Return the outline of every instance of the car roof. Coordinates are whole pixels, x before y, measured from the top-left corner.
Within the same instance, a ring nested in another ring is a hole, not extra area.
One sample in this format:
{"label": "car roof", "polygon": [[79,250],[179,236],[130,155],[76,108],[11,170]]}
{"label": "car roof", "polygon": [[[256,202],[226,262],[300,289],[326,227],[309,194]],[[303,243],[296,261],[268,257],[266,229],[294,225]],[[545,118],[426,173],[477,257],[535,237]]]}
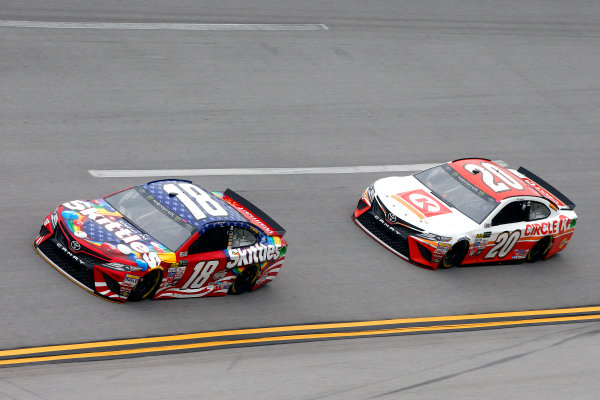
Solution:
{"label": "car roof", "polygon": [[160,203],[179,216],[186,222],[192,225],[201,233],[206,229],[213,226],[224,225],[250,226],[248,220],[237,210],[218,196],[219,192],[212,192],[199,186],[194,184],[198,188],[207,193],[211,200],[214,201],[227,211],[227,216],[212,217],[209,212],[205,213],[206,217],[201,219],[196,219],[190,211],[177,196],[172,196],[163,188],[167,184],[176,184],[180,183],[193,184],[192,182],[186,180],[172,179],[164,179],[146,183],[138,186],[144,189],[157,199]]}
{"label": "car roof", "polygon": [[499,202],[510,197],[521,196],[525,196],[544,197],[530,185],[518,176],[513,173],[509,170],[487,159],[473,158],[467,158],[465,159],[455,160],[448,163],[454,170],[472,184]]}

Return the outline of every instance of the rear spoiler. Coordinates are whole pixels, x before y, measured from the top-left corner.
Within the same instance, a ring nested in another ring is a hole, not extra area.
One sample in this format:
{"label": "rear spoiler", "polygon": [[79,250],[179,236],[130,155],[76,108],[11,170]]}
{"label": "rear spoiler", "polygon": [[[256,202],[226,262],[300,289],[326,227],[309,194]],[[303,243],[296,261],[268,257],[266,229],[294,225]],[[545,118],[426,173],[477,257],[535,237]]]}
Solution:
{"label": "rear spoiler", "polygon": [[519,167],[517,171],[518,172],[528,178],[533,182],[532,186],[545,197],[548,197],[555,202],[557,206],[564,208],[565,207],[572,210],[575,208],[575,203],[573,202],[558,190],[554,187],[530,171],[523,167]]}
{"label": "rear spoiler", "polygon": [[276,233],[280,236],[284,236],[286,232],[281,226],[264,212],[252,203],[237,193],[230,189],[226,189],[223,194],[231,199],[252,215],[255,218],[250,218],[251,222],[260,227]]}

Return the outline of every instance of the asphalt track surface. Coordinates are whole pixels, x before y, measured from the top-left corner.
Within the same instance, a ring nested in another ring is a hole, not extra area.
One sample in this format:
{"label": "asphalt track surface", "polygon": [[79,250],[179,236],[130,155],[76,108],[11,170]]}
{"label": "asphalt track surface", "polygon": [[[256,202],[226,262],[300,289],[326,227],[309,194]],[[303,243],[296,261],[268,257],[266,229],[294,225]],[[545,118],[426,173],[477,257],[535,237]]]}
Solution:
{"label": "asphalt track surface", "polygon": [[[0,1],[0,20],[183,23],[325,24],[330,30],[253,32],[0,28],[0,174],[1,178],[0,251],[2,257],[0,349],[267,326],[561,308],[599,304],[598,234],[600,89],[600,4],[581,0],[572,2],[524,1],[517,4],[487,1],[423,2],[366,2],[268,1],[238,2],[146,1],[100,2],[38,1],[15,3]],[[288,230],[289,254],[277,281],[254,293],[223,298],[162,301],[114,305],[87,294],[51,269],[30,247],[44,216],[62,201],[95,198],[140,182],[139,178],[94,178],[89,169],[268,168],[411,164],[445,161],[470,155],[505,160],[511,167],[525,166],[558,187],[577,204],[578,224],[574,238],[563,253],[543,263],[461,268],[444,271],[424,271],[397,258],[361,232],[349,219],[360,191],[384,173],[262,176],[205,176],[193,181],[214,191],[230,187],[257,204]],[[315,384],[305,367],[327,365],[327,344],[303,344],[159,357],[144,359],[61,366],[52,374],[100,371],[132,367],[155,373],[165,364],[185,387],[179,363],[206,367],[205,384],[221,385],[205,364],[216,363],[224,374],[239,356],[247,355],[248,367],[266,366],[280,373],[279,398],[319,398],[347,387],[354,378],[376,383],[375,372],[364,359],[374,357],[400,375],[396,358],[418,359],[417,352],[433,363],[460,352],[495,351],[508,357],[510,371],[523,371],[524,380],[494,364],[485,370],[505,378],[497,385],[479,375],[475,384],[500,398],[508,386],[519,397],[542,398],[557,375],[581,378],[577,398],[593,398],[598,371],[597,323],[504,330],[331,342],[341,364],[348,366],[342,379],[329,376],[329,383]],[[13,381],[32,398],[67,398],[59,387],[43,395],[43,382],[62,381],[40,366],[1,370],[5,398],[27,398],[10,390]],[[510,358],[514,340],[534,347],[547,336],[550,351],[536,356]],[[436,397],[469,383],[450,377]],[[575,353],[580,361],[579,375],[567,375],[576,367],[564,360]],[[563,335],[578,329],[585,333],[562,346]],[[275,368],[278,359],[296,365],[285,372]],[[355,393],[355,398],[366,398],[395,390],[384,391]],[[408,390],[418,399],[421,386]],[[254,372],[239,381],[249,385]],[[475,389],[461,397],[481,396]],[[178,398],[186,398],[186,389],[179,389]],[[230,392],[213,390],[226,399]]]}

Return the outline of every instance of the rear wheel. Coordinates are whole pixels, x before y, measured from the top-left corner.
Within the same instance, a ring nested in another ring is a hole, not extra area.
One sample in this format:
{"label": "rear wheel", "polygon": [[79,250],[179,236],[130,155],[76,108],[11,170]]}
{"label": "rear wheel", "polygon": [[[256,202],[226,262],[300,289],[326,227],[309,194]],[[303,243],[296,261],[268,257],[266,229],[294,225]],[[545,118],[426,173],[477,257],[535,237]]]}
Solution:
{"label": "rear wheel", "polygon": [[526,260],[528,262],[534,262],[538,260],[544,259],[550,250],[552,246],[553,240],[551,236],[545,236],[533,246],[527,255]]}
{"label": "rear wheel", "polygon": [[152,296],[156,289],[157,289],[162,277],[162,270],[158,269],[154,269],[142,277],[137,284],[134,289],[130,294],[127,300],[130,301],[139,301]]}
{"label": "rear wheel", "polygon": [[438,266],[445,269],[460,265],[467,253],[469,245],[467,241],[461,241],[456,244],[445,254]]}
{"label": "rear wheel", "polygon": [[237,277],[233,283],[228,290],[228,294],[232,294],[236,295],[252,289],[257,280],[260,273],[260,268],[256,265],[248,265]]}

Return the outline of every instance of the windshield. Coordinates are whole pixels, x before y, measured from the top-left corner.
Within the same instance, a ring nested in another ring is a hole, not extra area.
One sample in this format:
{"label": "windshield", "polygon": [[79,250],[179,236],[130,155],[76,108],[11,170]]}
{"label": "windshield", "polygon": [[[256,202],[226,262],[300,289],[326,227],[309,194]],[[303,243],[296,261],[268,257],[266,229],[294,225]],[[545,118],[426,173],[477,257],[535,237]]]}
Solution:
{"label": "windshield", "polygon": [[132,223],[167,247],[172,251],[179,249],[194,232],[194,227],[183,221],[142,188],[140,187],[136,187],[111,195],[105,199],[108,203]]}
{"label": "windshield", "polygon": [[458,210],[479,224],[500,204],[494,199],[469,182],[451,167],[447,164],[443,164],[421,172],[414,175],[416,179],[429,188],[432,192]]}

